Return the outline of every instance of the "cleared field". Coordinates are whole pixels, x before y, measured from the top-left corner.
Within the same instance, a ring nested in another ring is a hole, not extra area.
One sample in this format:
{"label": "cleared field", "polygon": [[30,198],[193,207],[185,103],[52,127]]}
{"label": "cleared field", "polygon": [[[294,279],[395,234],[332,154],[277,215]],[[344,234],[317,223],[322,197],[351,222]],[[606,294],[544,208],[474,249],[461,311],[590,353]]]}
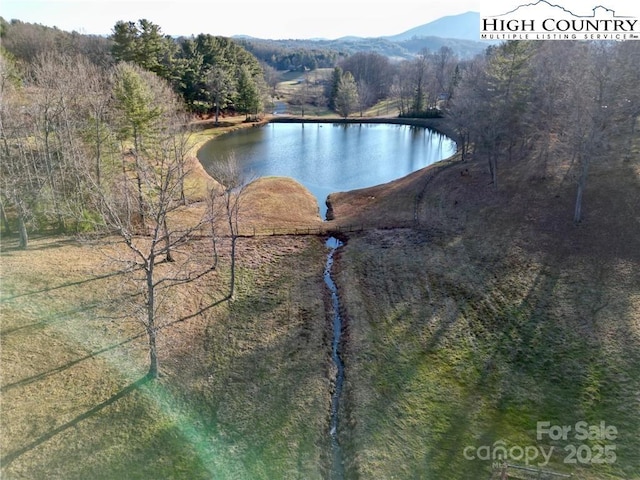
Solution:
{"label": "cleared field", "polygon": [[[385,186],[332,196],[335,215],[353,222],[377,217],[386,228],[417,213],[420,228],[376,230],[350,236],[337,263],[340,273],[337,280],[347,323],[344,434],[352,478],[490,479],[494,455],[506,452],[509,463],[534,466],[591,480],[640,478],[640,252],[636,247],[640,233],[639,196],[629,194],[639,189],[638,163],[612,159],[610,164],[596,166],[589,181],[589,216],[579,227],[571,224],[574,185],[555,176],[544,178],[516,167],[502,169],[504,184],[497,193],[488,184],[485,166],[474,162],[437,166]],[[548,432],[537,438],[538,422],[571,429],[565,438],[551,438]],[[605,437],[602,421],[617,432]],[[538,458],[528,460],[521,454],[527,449]],[[541,452],[552,453],[547,464]],[[592,429],[587,439],[579,430]]]}
{"label": "cleared field", "polygon": [[202,281],[164,294],[164,321],[168,323],[202,312],[194,318],[163,329],[159,335],[162,378],[154,383],[144,379],[147,367],[146,340],[136,319],[138,292],[130,276],[117,274],[107,260],[112,255],[126,255],[126,251],[103,245],[81,245],[66,239],[46,239],[34,241],[32,250],[24,252],[5,247],[2,253],[2,433],[1,440],[3,478],[81,479],[164,478],[322,478],[330,396],[322,271],[325,249],[320,239],[279,237],[256,240],[240,240],[237,285],[235,300],[214,306],[226,293],[227,265]]}
{"label": "cleared field", "polygon": [[[640,251],[637,247],[640,236],[640,168],[636,158],[592,166],[585,199],[586,220],[578,226],[571,224],[574,184],[565,180],[568,167],[560,161],[541,174],[534,165],[502,166],[500,190],[491,189],[484,163],[451,159],[385,185],[332,196],[335,219],[330,225],[366,225],[365,231],[346,235],[334,266],[346,325],[342,344],[346,373],[339,432],[347,464],[347,478],[490,479],[492,461],[479,459],[478,448],[531,447],[553,453],[544,468],[587,480],[640,479]],[[18,251],[12,239],[2,239],[0,256],[2,282],[0,340],[2,410],[0,444],[3,479],[117,479],[128,478],[318,479],[327,477],[330,449],[328,431],[333,372],[330,359],[329,303],[322,275],[327,251],[320,236],[266,236],[239,239],[236,293],[228,302],[229,240],[219,243],[221,263],[215,272],[191,284],[162,291],[161,379],[148,382],[146,338],[137,319],[142,298],[134,273],[121,273],[115,259],[126,260],[127,249],[108,238],[86,242],[64,237],[35,238],[29,251]],[[320,225],[316,203],[304,189],[291,180],[268,177],[248,187],[240,223],[260,229],[265,226],[288,228]],[[537,439],[537,422],[575,427],[578,422],[616,427],[615,439]],[[204,239],[175,254],[189,257],[194,266],[212,261]],[[197,201],[213,181],[194,167],[191,194]],[[606,464],[591,460],[607,445],[615,447],[615,461]],[[195,201],[175,221],[189,222],[204,207]],[[573,464],[567,446],[584,447]],[[535,466],[544,461],[541,455],[530,463]]]}

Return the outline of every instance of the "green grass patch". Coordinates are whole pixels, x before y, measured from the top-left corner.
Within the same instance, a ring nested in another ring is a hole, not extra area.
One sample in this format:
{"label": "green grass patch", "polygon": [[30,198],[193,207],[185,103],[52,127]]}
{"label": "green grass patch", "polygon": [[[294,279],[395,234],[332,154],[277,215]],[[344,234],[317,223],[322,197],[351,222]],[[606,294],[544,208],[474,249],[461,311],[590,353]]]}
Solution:
{"label": "green grass patch", "polygon": [[[475,261],[469,250],[397,232],[376,232],[350,239],[340,260],[341,274],[338,281],[349,322],[345,362],[348,373],[344,435],[348,440],[351,473],[366,478],[413,478],[466,479],[490,478],[492,462],[465,458],[465,449],[501,445],[555,449],[548,469],[588,479],[639,478],[640,422],[637,415],[628,415],[640,385],[640,355],[622,332],[630,305],[609,309],[599,321],[589,325],[582,295],[596,286],[580,267],[568,260],[564,269],[524,261],[507,254],[508,268],[497,265],[489,272],[482,261]],[[565,441],[536,440],[537,421],[572,426],[581,421],[598,426],[602,420],[620,432],[614,442],[618,459],[612,464],[565,464],[571,444],[597,450],[603,441],[577,441],[572,435]],[[618,291],[616,298],[624,303],[625,293]],[[511,463],[526,463],[512,458]]]}

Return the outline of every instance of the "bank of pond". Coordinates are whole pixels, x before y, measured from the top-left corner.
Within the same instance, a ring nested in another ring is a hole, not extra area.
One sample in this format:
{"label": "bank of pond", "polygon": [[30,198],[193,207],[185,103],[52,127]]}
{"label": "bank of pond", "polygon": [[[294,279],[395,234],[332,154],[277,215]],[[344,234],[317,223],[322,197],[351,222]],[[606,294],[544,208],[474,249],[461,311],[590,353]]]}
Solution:
{"label": "bank of pond", "polygon": [[224,161],[231,156],[235,157],[243,174],[249,178],[268,176],[291,177],[307,188],[317,198],[321,217],[325,219],[326,211],[325,199],[331,192],[348,191],[378,185],[400,178],[454,154],[456,150],[456,144],[452,139],[432,129],[419,125],[410,125],[404,123],[354,123],[285,121],[281,120],[252,128],[242,129],[223,135],[208,142],[198,151],[198,158],[206,170],[211,173],[216,162]]}

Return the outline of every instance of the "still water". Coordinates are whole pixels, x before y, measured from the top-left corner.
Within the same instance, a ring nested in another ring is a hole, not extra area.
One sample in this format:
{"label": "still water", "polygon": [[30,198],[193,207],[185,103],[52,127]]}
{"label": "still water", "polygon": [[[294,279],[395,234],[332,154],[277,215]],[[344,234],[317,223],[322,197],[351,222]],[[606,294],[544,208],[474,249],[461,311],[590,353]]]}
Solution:
{"label": "still water", "polygon": [[205,144],[197,155],[208,172],[212,163],[226,158],[233,152],[243,172],[250,177],[271,176],[284,176],[293,178],[305,186],[318,200],[321,217],[325,218],[326,210],[325,199],[331,192],[346,191],[377,185],[399,178],[455,153],[455,142],[440,134],[424,128],[389,124],[333,124],[271,123],[264,126],[240,130],[220,137]]}

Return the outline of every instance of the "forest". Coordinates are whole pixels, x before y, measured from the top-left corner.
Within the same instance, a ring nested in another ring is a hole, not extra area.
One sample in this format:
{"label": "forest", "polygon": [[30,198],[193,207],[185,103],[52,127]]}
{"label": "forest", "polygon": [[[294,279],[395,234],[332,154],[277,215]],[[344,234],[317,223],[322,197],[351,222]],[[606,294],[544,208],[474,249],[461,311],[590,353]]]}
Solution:
{"label": "forest", "polygon": [[[191,38],[174,39],[163,35],[160,27],[148,21],[117,22],[109,39],[86,36],[19,22],[2,22],[2,220],[5,231],[19,231],[22,245],[27,246],[27,232],[51,229],[61,232],[90,228],[86,220],[97,215],[91,199],[96,185],[105,185],[130,167],[125,160],[140,144],[152,146],[160,129],[170,136],[179,135],[195,114],[215,114],[216,122],[221,111],[233,111],[255,119],[276,99],[277,72],[230,39],[201,34]],[[298,103],[320,103],[344,117],[387,100],[393,100],[401,117],[445,116],[455,130],[463,156],[470,152],[485,159],[494,187],[499,187],[499,164],[519,161],[535,148],[541,169],[552,156],[568,156],[575,165],[576,199],[573,221],[580,222],[582,198],[590,165],[612,155],[629,155],[628,151],[611,151],[615,148],[631,148],[612,139],[635,132],[640,106],[638,70],[639,51],[631,42],[512,42],[487,48],[485,53],[470,60],[461,60],[446,46],[435,52],[423,51],[411,60],[395,62],[377,53],[359,52],[340,60],[318,96],[304,87],[295,99]],[[145,156],[138,155],[135,162],[137,169]]]}

